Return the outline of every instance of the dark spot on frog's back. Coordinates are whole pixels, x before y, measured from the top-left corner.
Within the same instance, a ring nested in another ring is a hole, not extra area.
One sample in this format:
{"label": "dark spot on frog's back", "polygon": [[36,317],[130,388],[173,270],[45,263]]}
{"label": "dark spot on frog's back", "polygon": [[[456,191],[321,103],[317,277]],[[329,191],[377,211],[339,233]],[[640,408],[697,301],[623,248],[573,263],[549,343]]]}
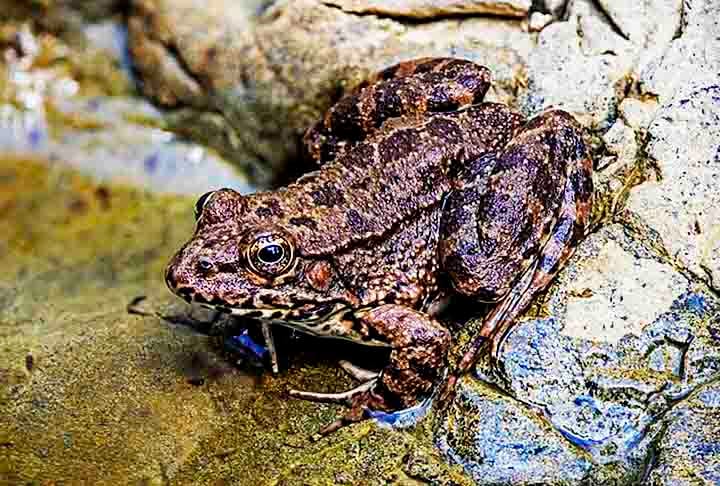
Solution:
{"label": "dark spot on frog's back", "polygon": [[289,219],[289,224],[296,226],[304,226],[308,228],[313,230],[317,229],[317,223],[312,218],[308,217],[294,217]]}
{"label": "dark spot on frog's back", "polygon": [[434,138],[445,144],[459,144],[462,140],[462,133],[457,123],[454,121],[445,117],[435,117],[427,126],[426,128],[429,134]]}
{"label": "dark spot on frog's back", "polygon": [[374,94],[375,110],[375,126],[380,127],[384,121],[390,118],[400,116],[402,113],[402,101],[394,89],[391,89],[392,85],[389,85],[377,90]]}
{"label": "dark spot on frog's back", "polygon": [[361,125],[363,117],[359,107],[360,106],[358,95],[353,95],[340,100],[333,109],[330,122],[333,132],[337,134],[341,134],[353,140],[359,140],[364,138],[364,132]]}
{"label": "dark spot on frog's back", "polygon": [[319,206],[332,207],[336,206],[344,202],[344,197],[341,191],[336,188],[328,186],[324,186],[310,193],[314,203]]}
{"label": "dark spot on frog's back", "polygon": [[[346,165],[354,167],[366,167],[375,161],[375,144],[365,142],[357,145],[343,157],[340,160]],[[341,193],[339,197],[343,197]]]}
{"label": "dark spot on frog's back", "polygon": [[427,107],[429,111],[434,112],[452,111],[457,109],[460,105],[459,101],[453,97],[445,85],[437,85],[429,95],[427,101]]}
{"label": "dark spot on frog's back", "polygon": [[389,161],[396,160],[406,155],[412,151],[415,146],[418,139],[419,139],[417,131],[413,129],[400,129],[393,133],[380,143],[378,148],[380,157],[383,160]]}
{"label": "dark spot on frog's back", "polygon": [[281,204],[278,200],[274,199],[268,199],[263,206],[258,207],[255,211],[258,216],[263,217],[272,217],[279,218],[283,217],[284,213]]}
{"label": "dark spot on frog's back", "polygon": [[363,233],[368,229],[367,224],[365,219],[356,209],[351,209],[346,212],[346,216],[347,222],[352,231],[359,233]]}

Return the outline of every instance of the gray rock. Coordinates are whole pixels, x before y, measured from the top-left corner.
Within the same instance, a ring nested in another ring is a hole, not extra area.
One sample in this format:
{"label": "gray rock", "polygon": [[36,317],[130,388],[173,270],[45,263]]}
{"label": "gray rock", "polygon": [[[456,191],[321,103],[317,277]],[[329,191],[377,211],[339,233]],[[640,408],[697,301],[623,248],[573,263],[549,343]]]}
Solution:
{"label": "gray rock", "polygon": [[635,219],[637,224],[656,234],[657,243],[663,247],[672,261],[714,287],[720,289],[720,233],[716,222],[720,219],[720,196],[715,182],[720,175],[720,85],[712,84],[695,90],[660,107],[648,132],[647,154],[655,161],[659,170],[660,178],[647,182],[634,190],[629,198],[627,219]]}
{"label": "gray rock", "polygon": [[540,3],[543,10],[550,13],[553,17],[557,18],[561,18],[564,12],[568,0],[542,0]]}
{"label": "gray rock", "polygon": [[656,443],[650,470],[645,483],[651,486],[674,486],[702,484],[720,484],[720,385],[714,383],[699,390],[688,399],[677,406],[662,420],[662,430]]}
{"label": "gray rock", "polygon": [[[508,466],[489,463],[485,455],[494,450],[472,424],[482,420],[493,425],[492,413],[502,413],[506,429],[490,429],[501,436],[512,436],[517,450],[524,451],[526,464],[544,463],[548,454],[558,453],[553,447],[528,453],[538,441],[548,441],[559,432],[567,443],[584,451],[583,458],[589,465],[582,468],[584,480],[598,485],[619,481],[624,484],[642,476],[647,457],[660,429],[654,425],[658,417],[672,410],[677,401],[720,375],[719,299],[704,286],[684,276],[620,225],[616,224],[599,230],[584,241],[569,266],[563,270],[541,306],[550,317],[527,318],[514,327],[502,345],[498,370],[483,361],[478,365],[477,375],[483,382],[494,383],[495,389],[507,390],[510,397],[493,395],[482,385],[463,384],[459,398],[439,436],[439,443],[450,459],[463,465],[477,479],[500,482],[510,479],[493,475],[483,468],[487,463],[499,468]],[[530,410],[539,421],[553,427],[541,432],[524,429],[516,435],[518,424],[524,424]],[[558,477],[547,477],[546,482],[560,481]],[[574,456],[568,464],[578,466]],[[504,405],[498,412],[498,401]]]}
{"label": "gray rock", "polygon": [[626,124],[634,130],[641,133],[647,130],[651,123],[659,107],[658,102],[652,99],[642,100],[628,97],[624,99],[619,106],[620,115]]}
{"label": "gray rock", "polygon": [[639,2],[625,2],[618,0],[599,0],[599,4],[626,37],[635,43],[647,46],[652,43],[664,44],[670,41],[675,35],[680,23],[682,4],[682,0],[651,0]]}
{"label": "gray rock", "polygon": [[[624,55],[626,42],[597,17],[592,15],[574,16],[564,22],[556,22],[543,29],[539,36],[537,46],[528,57],[528,88],[520,93],[518,101],[523,112],[530,115],[552,106],[570,111],[586,125],[597,128],[607,127],[619,100],[618,93],[624,82],[624,77],[630,69],[631,57]],[[608,48],[608,39],[612,39],[617,48]]]}
{"label": "gray rock", "polygon": [[461,464],[479,485],[507,484],[575,484],[587,476],[592,466],[590,458],[583,450],[569,443],[558,433],[552,430],[545,421],[530,409],[512,399],[478,382],[464,378],[458,385],[458,395],[440,428],[438,446],[452,461]]}
{"label": "gray rock", "polygon": [[197,195],[219,186],[232,186],[245,193],[252,190],[247,180],[213,152],[205,147],[182,140],[166,129],[163,114],[149,102],[134,96],[128,77],[130,65],[123,55],[125,37],[116,22],[86,25],[87,40],[103,39],[99,46],[86,47],[67,44],[61,39],[46,33],[37,34],[26,23],[19,27],[17,34],[17,48],[6,51],[5,64],[8,73],[0,100],[0,151],[8,155],[40,158],[71,166],[102,181],[129,183],[159,192]]}
{"label": "gray rock", "polygon": [[533,12],[530,16],[528,23],[528,29],[532,32],[538,32],[551,23],[555,19],[552,15],[539,12]]}
{"label": "gray rock", "polygon": [[717,13],[720,8],[720,0],[684,0],[682,22],[680,27],[681,35],[672,41],[669,46],[643,68],[639,75],[640,88],[645,93],[658,96],[660,102],[664,105],[680,99],[702,87],[717,84],[720,70],[720,19]]}

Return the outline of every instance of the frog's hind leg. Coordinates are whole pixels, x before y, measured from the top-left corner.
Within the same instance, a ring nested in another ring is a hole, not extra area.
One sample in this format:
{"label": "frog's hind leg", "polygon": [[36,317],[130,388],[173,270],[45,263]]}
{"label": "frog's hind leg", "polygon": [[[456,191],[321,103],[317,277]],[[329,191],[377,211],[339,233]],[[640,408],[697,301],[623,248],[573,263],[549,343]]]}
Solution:
{"label": "frog's hind leg", "polygon": [[303,139],[306,157],[320,165],[340,157],[356,144],[370,136],[388,119],[402,117],[417,118],[429,113],[439,113],[456,110],[462,107],[481,102],[490,86],[491,76],[489,69],[467,60],[448,58],[422,58],[395,64],[376,74],[332,106],[321,120],[307,131]]}
{"label": "frog's hind leg", "polygon": [[[585,234],[591,206],[592,190],[592,164],[584,144],[579,126],[569,114],[561,111],[550,111],[531,120],[497,158],[484,198],[468,190],[457,195],[450,208],[461,209],[463,204],[478,214],[459,211],[466,224],[459,224],[457,214],[450,216],[450,223],[455,225],[459,236],[449,235],[450,251],[445,254],[445,265],[451,275],[465,277],[455,283],[461,292],[499,302],[485,319],[478,334],[469,345],[458,366],[458,373],[466,371],[474,364],[480,351],[489,339],[492,358],[497,358],[499,349],[509,329],[538,293],[545,289],[573,252],[580,238]],[[483,266],[477,273],[465,265],[452,266],[459,261]],[[552,184],[543,181],[561,181],[559,188]],[[496,217],[500,223],[489,221],[488,217]],[[463,253],[463,260],[456,258],[461,249]],[[531,166],[540,167],[533,174]]]}
{"label": "frog's hind leg", "polygon": [[582,232],[581,226],[574,222],[570,213],[574,213],[574,205],[564,205],[562,210],[567,210],[567,214],[561,213],[554,232],[546,243],[538,260],[528,268],[510,292],[486,317],[478,334],[470,344],[469,348],[463,356],[458,366],[459,371],[466,371],[476,362],[479,352],[483,347],[486,340],[490,340],[490,356],[495,359],[498,357],[500,348],[508,332],[522,312],[529,306],[535,296],[546,288],[574,251],[577,238]]}

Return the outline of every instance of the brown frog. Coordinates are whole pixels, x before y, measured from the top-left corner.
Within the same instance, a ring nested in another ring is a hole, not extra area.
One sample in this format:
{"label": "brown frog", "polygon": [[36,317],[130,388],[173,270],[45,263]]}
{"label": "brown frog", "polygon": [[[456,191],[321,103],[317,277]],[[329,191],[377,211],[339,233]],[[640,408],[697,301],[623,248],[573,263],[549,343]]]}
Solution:
{"label": "brown frog", "polygon": [[504,105],[482,101],[491,81],[488,69],[460,59],[428,58],[398,64],[381,72],[340,101],[304,136],[308,154],[321,168],[280,189],[243,196],[227,188],[201,196],[196,207],[197,224],[194,236],[174,257],[165,272],[169,288],[184,299],[237,315],[278,323],[319,336],[335,337],[392,348],[388,365],[378,374],[356,373],[368,380],[357,388],[336,395],[292,391],[292,396],[345,403],[351,408],[343,418],[324,431],[368,417],[372,411],[392,411],[409,407],[428,396],[443,375],[451,335],[433,315],[439,301],[454,292],[485,302],[497,302],[459,364],[458,373],[468,370],[487,340],[494,357],[511,324],[561,268],[585,232],[592,201],[592,165],[577,122],[566,111],[550,110],[528,121]]}

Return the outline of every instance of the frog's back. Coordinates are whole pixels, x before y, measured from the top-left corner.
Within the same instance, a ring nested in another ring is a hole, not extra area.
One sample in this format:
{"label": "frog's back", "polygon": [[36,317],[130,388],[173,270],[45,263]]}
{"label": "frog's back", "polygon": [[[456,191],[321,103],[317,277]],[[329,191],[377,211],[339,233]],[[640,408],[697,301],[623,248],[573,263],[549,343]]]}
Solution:
{"label": "frog's back", "polygon": [[453,176],[466,162],[505,145],[522,122],[522,116],[499,104],[483,103],[455,112],[434,115],[423,119],[413,118],[390,119],[374,134],[334,161],[325,164],[320,170],[307,174],[283,190],[260,194],[252,200],[256,214],[274,213],[276,223],[290,228],[299,240],[299,247],[305,255],[327,254],[362,240],[383,235],[420,210],[439,204],[451,187]]}

